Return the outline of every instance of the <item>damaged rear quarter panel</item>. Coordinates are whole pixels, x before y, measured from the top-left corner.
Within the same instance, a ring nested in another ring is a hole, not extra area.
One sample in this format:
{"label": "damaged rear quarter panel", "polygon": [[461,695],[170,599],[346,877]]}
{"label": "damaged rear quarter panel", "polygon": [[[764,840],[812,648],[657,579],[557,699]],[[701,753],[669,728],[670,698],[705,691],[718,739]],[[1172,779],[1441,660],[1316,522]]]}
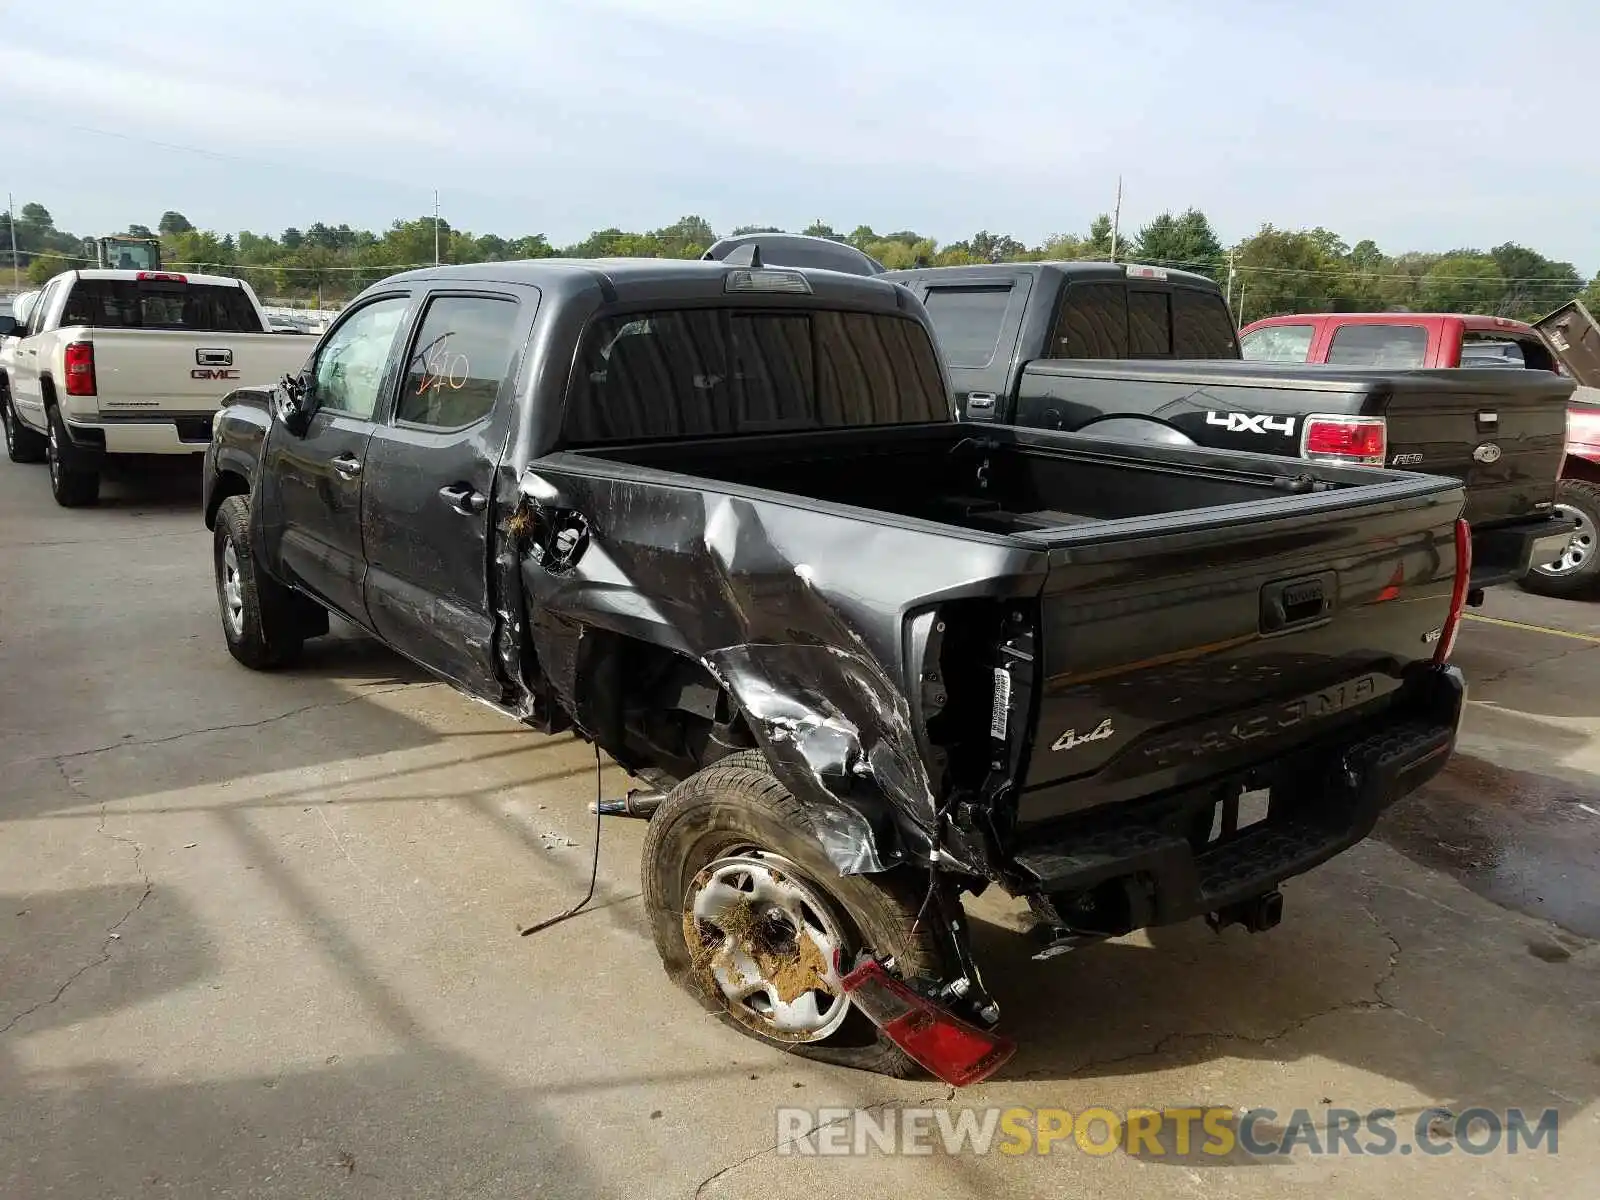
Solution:
{"label": "damaged rear quarter panel", "polygon": [[[814,832],[842,873],[873,872],[908,859],[927,862],[936,843],[938,797],[924,764],[908,693],[906,617],[956,597],[1035,594],[1043,580],[1044,556],[994,539],[972,539],[934,524],[885,518],[870,512],[727,486],[707,487],[687,476],[560,453],[534,462],[521,481],[521,493],[542,525],[574,512],[587,524],[588,542],[572,566],[551,568],[538,548],[522,556],[523,577],[535,611],[535,642],[561,702],[583,724],[576,674],[581,657],[574,644],[587,629],[604,629],[674,650],[705,665],[739,706],[776,776],[812,811]],[[980,862],[951,864],[987,874]]]}

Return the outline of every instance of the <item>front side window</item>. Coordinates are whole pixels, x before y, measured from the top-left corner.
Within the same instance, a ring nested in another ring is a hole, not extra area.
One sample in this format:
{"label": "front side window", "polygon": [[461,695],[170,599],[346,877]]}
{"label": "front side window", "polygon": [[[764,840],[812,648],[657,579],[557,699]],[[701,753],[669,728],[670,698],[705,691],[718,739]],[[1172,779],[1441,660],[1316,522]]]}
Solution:
{"label": "front side window", "polygon": [[779,431],[950,421],[951,408],[932,344],[923,325],[899,316],[831,311],[697,309],[656,311],[603,318],[591,325],[570,385],[563,421],[563,440],[577,444],[690,437],[731,436]]}
{"label": "front side window", "polygon": [[1301,363],[1308,362],[1316,326],[1306,324],[1268,326],[1253,331],[1241,339],[1241,352],[1244,359],[1255,361]]}
{"label": "front side window", "polygon": [[383,378],[394,340],[409,303],[408,297],[399,296],[378,300],[360,309],[333,331],[318,352],[315,367],[315,396],[319,408],[370,420],[377,407]]}
{"label": "front side window", "polygon": [[1426,327],[1401,324],[1348,324],[1339,327],[1332,338],[1326,361],[1331,364],[1409,369],[1422,367],[1426,359],[1428,336]]}
{"label": "front side window", "polygon": [[440,296],[429,303],[408,360],[406,375],[396,410],[396,422],[441,429],[460,429],[489,415],[516,348],[514,338],[518,322],[518,306],[515,300],[485,297]]}

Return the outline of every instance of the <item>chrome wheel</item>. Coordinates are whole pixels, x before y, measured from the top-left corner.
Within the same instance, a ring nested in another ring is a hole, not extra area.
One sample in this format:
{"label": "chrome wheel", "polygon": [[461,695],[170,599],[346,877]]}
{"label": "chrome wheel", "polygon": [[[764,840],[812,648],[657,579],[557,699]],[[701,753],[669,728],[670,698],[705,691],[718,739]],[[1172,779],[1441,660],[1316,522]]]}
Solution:
{"label": "chrome wheel", "polygon": [[47,462],[52,485],[58,487],[60,482],[60,451],[56,423],[53,419],[49,424],[47,440]]}
{"label": "chrome wheel", "polygon": [[8,454],[14,454],[14,435],[10,405],[7,397],[0,395],[0,425],[3,425],[5,443]]}
{"label": "chrome wheel", "polygon": [[1577,527],[1559,557],[1551,562],[1534,566],[1534,571],[1545,576],[1562,576],[1576,572],[1588,564],[1596,551],[1596,529],[1594,524],[1582,510],[1566,504],[1556,504],[1556,511],[1563,516],[1577,521]]}
{"label": "chrome wheel", "polygon": [[223,577],[221,581],[224,618],[233,637],[237,639],[243,635],[244,625],[244,602],[238,557],[231,537],[225,544],[223,555]]}
{"label": "chrome wheel", "polygon": [[845,948],[836,917],[826,899],[802,879],[786,859],[754,850],[716,860],[700,871],[687,890],[684,905],[684,935],[695,970],[709,976],[730,1014],[762,1035],[775,1041],[794,1043],[820,1041],[836,1031],[850,1009],[837,968]]}

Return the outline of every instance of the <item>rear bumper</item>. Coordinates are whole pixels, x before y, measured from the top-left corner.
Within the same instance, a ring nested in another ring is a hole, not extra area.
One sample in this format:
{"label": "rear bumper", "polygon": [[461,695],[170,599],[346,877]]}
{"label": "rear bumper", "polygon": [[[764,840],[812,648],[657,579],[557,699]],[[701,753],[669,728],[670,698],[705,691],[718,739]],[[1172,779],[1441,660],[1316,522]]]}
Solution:
{"label": "rear bumper", "polygon": [[1576,525],[1571,519],[1553,513],[1548,516],[1487,528],[1472,527],[1473,556],[1471,587],[1480,588],[1513,582],[1524,577],[1535,564],[1552,561],[1560,555]]}
{"label": "rear bumper", "polygon": [[91,420],[66,419],[67,432],[76,447],[81,451],[104,454],[146,454],[169,455],[194,454],[203,452],[210,441],[212,420],[211,414],[179,415],[129,419],[101,417]]}
{"label": "rear bumper", "polygon": [[[1463,677],[1455,667],[1419,667],[1390,706],[1327,741],[1184,792],[1087,812],[1018,850],[1010,865],[1010,890],[1031,897],[1060,933],[1111,937],[1141,927],[1178,922],[1250,899],[1329,859],[1368,836],[1382,811],[1436,775],[1454,748],[1466,693]],[[1272,788],[1268,813],[1261,822],[1213,840],[1209,837],[1218,805],[1242,789]]]}

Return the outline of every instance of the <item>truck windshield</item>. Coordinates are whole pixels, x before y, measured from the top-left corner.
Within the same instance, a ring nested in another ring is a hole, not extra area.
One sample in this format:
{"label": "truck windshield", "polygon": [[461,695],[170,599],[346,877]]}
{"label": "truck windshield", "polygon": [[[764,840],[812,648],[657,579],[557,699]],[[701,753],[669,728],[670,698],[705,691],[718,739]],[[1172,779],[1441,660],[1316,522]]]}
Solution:
{"label": "truck windshield", "polygon": [[87,326],[97,328],[168,329],[226,333],[264,332],[259,319],[242,287],[222,284],[198,284],[167,280],[79,279],[73,284],[62,318],[62,326]]}
{"label": "truck windshield", "polygon": [[828,311],[719,309],[655,310],[602,318],[591,325],[569,387],[563,420],[563,441],[572,444],[726,436],[780,431],[952,421],[952,410],[932,343],[920,323],[898,316]]}

